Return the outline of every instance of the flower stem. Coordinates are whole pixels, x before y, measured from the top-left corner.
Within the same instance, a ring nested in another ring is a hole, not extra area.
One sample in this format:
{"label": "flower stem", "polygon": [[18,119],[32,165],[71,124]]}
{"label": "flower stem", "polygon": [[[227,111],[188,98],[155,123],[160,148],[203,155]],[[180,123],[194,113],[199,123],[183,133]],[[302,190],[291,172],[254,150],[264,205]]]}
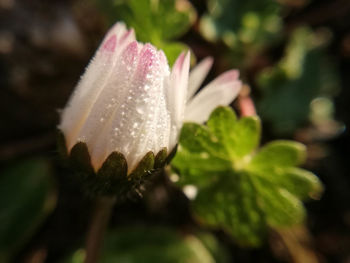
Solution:
{"label": "flower stem", "polygon": [[251,97],[250,96],[250,87],[246,85],[244,85],[239,95],[238,100],[241,116],[253,116],[257,115],[254,103]]}
{"label": "flower stem", "polygon": [[105,231],[108,224],[112,209],[116,201],[116,197],[98,197],[95,204],[95,209],[92,216],[90,226],[87,234],[86,243],[86,252],[85,263],[94,263],[98,262],[98,260],[102,244]]}

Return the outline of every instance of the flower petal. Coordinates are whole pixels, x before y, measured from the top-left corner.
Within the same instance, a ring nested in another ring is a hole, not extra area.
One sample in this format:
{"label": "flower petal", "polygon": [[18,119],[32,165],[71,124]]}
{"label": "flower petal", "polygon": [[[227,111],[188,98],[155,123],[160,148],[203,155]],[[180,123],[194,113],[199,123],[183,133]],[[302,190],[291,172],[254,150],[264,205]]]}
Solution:
{"label": "flower petal", "polygon": [[66,138],[68,151],[70,150],[77,141],[81,129],[93,106],[110,75],[113,73],[117,61],[120,54],[131,41],[135,40],[133,29],[128,31],[123,23],[116,23],[111,30],[110,29],[85,71],[73,94],[63,112],[61,117],[62,121],[59,127],[64,133]]}
{"label": "flower petal", "polygon": [[208,57],[204,59],[190,71],[188,89],[187,98],[188,100],[192,98],[195,93],[203,82],[212,66],[213,62],[213,58],[212,57]]}
{"label": "flower petal", "polygon": [[199,92],[188,104],[186,108],[185,116],[184,121],[192,121],[201,123],[206,121],[210,114],[217,106],[222,105],[229,105],[234,99],[238,94],[241,88],[242,83],[238,79],[239,74],[237,70],[232,70],[224,73],[210,83]]}
{"label": "flower petal", "polygon": [[127,47],[119,58],[119,62],[116,66],[113,73],[109,78],[109,81],[105,85],[93,105],[90,112],[85,121],[79,133],[78,138],[79,141],[83,141],[87,143],[89,150],[94,150],[97,140],[96,140],[110,124],[115,112],[118,110],[123,111],[120,108],[127,92],[127,87],[136,69],[136,64],[138,57],[138,44],[135,40]]}
{"label": "flower petal", "polygon": [[182,125],[183,116],[184,116],[186,100],[187,96],[188,84],[189,69],[190,63],[190,52],[185,53],[181,53],[177,59],[173,67],[167,87],[167,103],[168,109],[171,115],[172,125],[172,131],[170,137],[169,147],[169,151],[175,146],[177,139],[178,133]]}
{"label": "flower petal", "polygon": [[[159,139],[155,134],[161,118],[164,118],[166,123],[169,123],[168,127],[164,127],[163,135],[167,137],[170,131],[170,117],[165,105],[164,77],[170,73],[167,64],[163,64],[159,54],[155,48],[149,44],[145,44],[139,53],[136,63],[131,64],[136,66],[134,73],[127,78],[123,77],[122,71],[112,77],[115,79],[114,83],[120,83],[118,88],[124,96],[116,97],[116,106],[113,106],[114,113],[111,116],[108,123],[103,130],[99,131],[98,137],[93,141],[92,158],[93,166],[97,169],[111,152],[116,151],[123,153],[127,160],[129,173],[148,151],[156,152],[165,145],[158,146],[157,142]],[[128,64],[121,62],[126,71]],[[160,111],[168,114],[166,115],[158,115]],[[164,102],[162,105],[160,101]],[[128,81],[122,81],[123,79]]]}

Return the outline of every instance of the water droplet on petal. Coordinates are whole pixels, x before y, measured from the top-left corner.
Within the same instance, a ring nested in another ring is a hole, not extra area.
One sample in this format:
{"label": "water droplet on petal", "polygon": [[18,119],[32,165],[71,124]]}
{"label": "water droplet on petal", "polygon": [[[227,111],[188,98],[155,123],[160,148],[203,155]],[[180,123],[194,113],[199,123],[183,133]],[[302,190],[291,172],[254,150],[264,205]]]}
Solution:
{"label": "water droplet on petal", "polygon": [[138,107],[137,106],[136,110],[139,114],[143,114],[144,112],[144,110],[142,108]]}

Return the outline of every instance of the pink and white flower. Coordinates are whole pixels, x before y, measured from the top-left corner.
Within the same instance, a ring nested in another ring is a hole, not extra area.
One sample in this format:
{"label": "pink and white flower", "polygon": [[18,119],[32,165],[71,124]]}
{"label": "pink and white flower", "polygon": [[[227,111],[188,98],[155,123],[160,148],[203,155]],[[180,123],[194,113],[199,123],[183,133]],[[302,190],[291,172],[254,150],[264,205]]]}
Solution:
{"label": "pink and white flower", "polygon": [[184,121],[205,122],[211,111],[219,105],[229,105],[237,95],[241,87],[237,70],[231,70],[224,73],[203,88],[199,93],[195,95],[211,67],[212,63],[212,58],[205,59],[189,73],[190,56],[189,52],[180,54],[171,71],[163,51],[157,49],[150,44],[143,44],[136,41],[133,29],[127,30],[123,23],[116,23],[107,34],[77,86],[62,114],[59,127],[64,133],[69,152],[77,142],[86,142],[90,154],[92,165],[96,171],[100,168],[104,161],[114,150],[123,154],[127,160],[129,173],[147,152],[151,151],[156,154],[165,146],[169,153],[177,143],[179,133]]}

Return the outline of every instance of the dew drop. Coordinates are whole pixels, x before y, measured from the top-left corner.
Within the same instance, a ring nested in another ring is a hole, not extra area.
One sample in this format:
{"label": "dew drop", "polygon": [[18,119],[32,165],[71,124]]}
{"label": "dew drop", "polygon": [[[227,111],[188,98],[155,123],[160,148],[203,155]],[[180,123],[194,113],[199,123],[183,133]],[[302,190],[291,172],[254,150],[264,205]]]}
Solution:
{"label": "dew drop", "polygon": [[140,114],[143,114],[144,112],[144,110],[143,109],[138,107],[137,109],[136,107],[136,111]]}

